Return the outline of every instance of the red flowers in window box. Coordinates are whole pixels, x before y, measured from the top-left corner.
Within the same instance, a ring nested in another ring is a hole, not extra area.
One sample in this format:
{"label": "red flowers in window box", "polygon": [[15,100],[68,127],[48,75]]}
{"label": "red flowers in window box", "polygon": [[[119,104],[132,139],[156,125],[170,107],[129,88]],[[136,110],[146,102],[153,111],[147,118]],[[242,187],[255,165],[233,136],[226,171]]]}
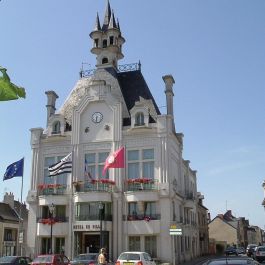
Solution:
{"label": "red flowers in window box", "polygon": [[137,178],[133,179],[128,179],[127,182],[128,184],[139,183],[145,184],[148,183],[152,182],[152,179],[150,178]]}
{"label": "red flowers in window box", "polygon": [[40,190],[48,189],[57,188],[59,188],[63,186],[60,184],[39,184],[37,188]]}
{"label": "red flowers in window box", "polygon": [[115,185],[115,181],[108,179],[92,179],[91,182],[93,184],[99,183],[104,184]]}
{"label": "red flowers in window box", "polygon": [[43,224],[45,224],[52,225],[56,223],[56,220],[53,218],[45,218],[47,219],[42,219],[39,221]]}

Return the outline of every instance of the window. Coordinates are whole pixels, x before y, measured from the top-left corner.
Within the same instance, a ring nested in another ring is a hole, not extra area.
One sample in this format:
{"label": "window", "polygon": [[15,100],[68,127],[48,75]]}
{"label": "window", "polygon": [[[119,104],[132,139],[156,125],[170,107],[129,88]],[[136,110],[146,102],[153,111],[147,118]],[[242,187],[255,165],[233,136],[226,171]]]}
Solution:
{"label": "window", "polygon": [[136,114],[135,117],[135,126],[140,126],[145,124],[144,121],[144,114],[141,112],[140,112]]}
{"label": "window", "polygon": [[98,47],[99,39],[95,39],[94,42],[94,47]]}
{"label": "window", "polygon": [[55,121],[53,124],[52,129],[52,134],[56,134],[60,133],[60,122],[59,121]]}
{"label": "window", "polygon": [[65,248],[65,238],[56,238],[55,241],[55,253],[62,253],[63,255]]}
{"label": "window", "polygon": [[4,232],[4,241],[12,241],[12,230],[10,229],[5,229]]}
{"label": "window", "polygon": [[[156,202],[129,202],[128,205],[128,215],[133,217],[137,219],[140,219],[145,217],[149,217],[152,219],[156,219]],[[143,206],[140,205],[143,204]]]}
{"label": "window", "polygon": [[151,257],[157,257],[157,247],[156,236],[145,236],[145,251],[151,255]]}
{"label": "window", "polygon": [[104,64],[108,63],[108,58],[104,57],[102,60],[102,64]]}
{"label": "window", "polygon": [[141,150],[132,150],[128,151],[128,179],[137,178],[147,178],[154,179],[154,149],[145,149]]}
{"label": "window", "polygon": [[103,48],[106,48],[107,46],[107,39],[104,39],[103,42]]}
{"label": "window", "polygon": [[140,236],[129,236],[129,251],[140,251]]}
{"label": "window", "polygon": [[114,43],[114,37],[112,36],[111,35],[109,39],[110,41],[110,45],[113,45]]}
{"label": "window", "polygon": [[[100,210],[99,212],[99,202],[89,202],[91,203],[85,202],[87,203],[77,203],[76,208],[76,220],[79,221],[93,220],[97,220],[101,219],[99,217]],[[112,214],[111,203],[104,203],[103,218],[105,220],[110,220]]]}
{"label": "window", "polygon": [[[102,173],[104,166],[106,160],[109,154],[108,152],[103,152],[99,153],[91,153],[85,154],[85,170],[86,175],[90,176],[93,179],[100,179],[104,178],[105,179],[109,179],[109,172],[107,169],[105,176],[102,175]],[[88,178],[87,181],[89,180],[89,176]]]}
{"label": "window", "polygon": [[50,177],[48,169],[48,167],[58,162],[63,158],[66,156],[58,156],[56,157],[46,157],[44,163],[44,183],[47,184],[59,184],[66,185],[67,183],[67,173],[61,175]]}
{"label": "window", "polygon": [[41,253],[39,254],[47,254],[49,253],[50,239],[51,238],[42,238],[41,243]]}

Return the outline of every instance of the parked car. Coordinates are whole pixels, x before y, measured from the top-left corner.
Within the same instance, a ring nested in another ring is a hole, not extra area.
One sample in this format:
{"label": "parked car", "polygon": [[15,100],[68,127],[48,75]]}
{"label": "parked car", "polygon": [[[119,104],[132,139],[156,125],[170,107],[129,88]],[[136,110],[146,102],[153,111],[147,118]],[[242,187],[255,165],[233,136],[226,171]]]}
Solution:
{"label": "parked car", "polygon": [[239,247],[236,249],[238,254],[245,254],[246,251],[244,247]]}
{"label": "parked car", "polygon": [[201,265],[259,265],[259,263],[251,258],[250,258],[246,256],[230,256],[232,257],[215,258],[211,259]]}
{"label": "parked car", "polygon": [[73,258],[74,259],[70,261],[71,265],[92,265],[97,264],[98,253],[87,253],[85,254],[80,254]]}
{"label": "parked car", "polygon": [[254,259],[261,263],[262,262],[265,260],[265,246],[257,246],[255,249],[254,255]]}
{"label": "parked car", "polygon": [[249,244],[246,249],[246,252],[247,256],[252,257],[254,256],[254,251],[257,246],[256,244]]}
{"label": "parked car", "polygon": [[30,264],[32,260],[29,257],[25,256],[4,256],[0,258],[0,265],[26,265]]}
{"label": "parked car", "polygon": [[31,265],[68,265],[70,264],[70,260],[64,255],[60,254],[48,254],[46,255],[40,255],[32,261]]}
{"label": "parked car", "polygon": [[144,252],[124,252],[120,254],[115,264],[116,265],[156,265],[155,261],[154,261],[148,253]]}
{"label": "parked car", "polygon": [[230,246],[226,248],[225,253],[226,256],[232,255],[236,255],[237,257],[238,254],[237,249],[234,247],[232,246]]}

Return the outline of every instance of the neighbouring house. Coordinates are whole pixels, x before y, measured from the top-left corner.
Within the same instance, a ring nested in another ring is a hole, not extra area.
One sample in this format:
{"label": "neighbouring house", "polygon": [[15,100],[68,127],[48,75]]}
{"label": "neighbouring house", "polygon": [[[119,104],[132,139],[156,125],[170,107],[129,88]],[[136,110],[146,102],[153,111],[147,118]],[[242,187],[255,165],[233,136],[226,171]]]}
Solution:
{"label": "neighbouring house", "polygon": [[221,241],[226,242],[227,245],[231,245],[240,246],[246,247],[248,243],[247,233],[248,225],[249,227],[249,222],[244,217],[240,217],[238,218],[232,215],[232,211],[228,210],[225,214],[218,214],[209,224],[209,237],[216,240],[217,241]]}
{"label": "neighbouring house", "polygon": [[199,191],[197,194],[198,201],[197,210],[198,219],[199,237],[199,241],[200,251],[201,255],[205,255],[209,254],[209,230],[208,226],[209,220],[209,213],[208,209],[203,205],[204,194],[203,196]]}
{"label": "neighbouring house", "polygon": [[264,243],[263,237],[264,231],[264,230],[257,226],[249,226],[247,231],[248,237],[248,243],[251,244],[263,245]]}
{"label": "neighbouring house", "polygon": [[27,252],[27,247],[26,243],[27,239],[26,236],[27,232],[28,212],[27,208],[25,203],[21,203],[18,201],[14,200],[14,196],[13,193],[5,193],[3,202],[0,202],[0,256],[19,255],[25,255]]}

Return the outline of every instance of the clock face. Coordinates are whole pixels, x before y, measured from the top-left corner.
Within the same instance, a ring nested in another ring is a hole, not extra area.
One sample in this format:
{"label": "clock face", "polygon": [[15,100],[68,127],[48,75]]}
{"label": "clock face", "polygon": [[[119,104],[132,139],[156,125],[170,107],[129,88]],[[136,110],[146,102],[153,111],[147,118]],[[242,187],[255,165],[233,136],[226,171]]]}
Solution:
{"label": "clock face", "polygon": [[101,122],[103,118],[103,114],[99,112],[96,112],[92,114],[92,121],[95,123],[100,123]]}

